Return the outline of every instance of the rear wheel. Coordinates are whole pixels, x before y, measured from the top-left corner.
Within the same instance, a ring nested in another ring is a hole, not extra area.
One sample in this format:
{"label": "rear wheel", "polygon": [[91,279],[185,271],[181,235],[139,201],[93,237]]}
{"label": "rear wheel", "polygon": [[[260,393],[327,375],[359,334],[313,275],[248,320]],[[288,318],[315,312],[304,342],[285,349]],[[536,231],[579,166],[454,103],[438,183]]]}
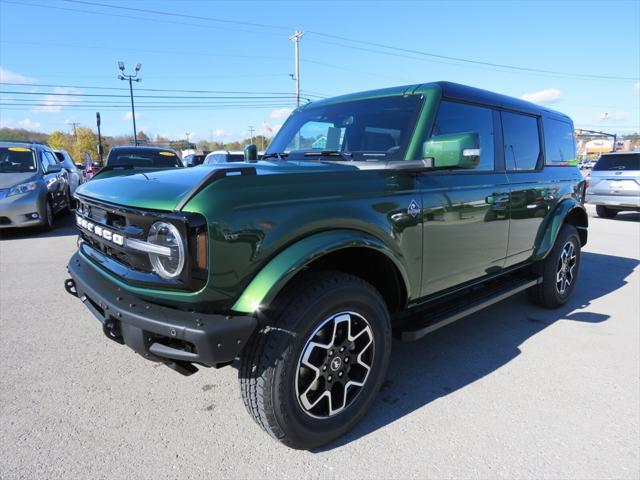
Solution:
{"label": "rear wheel", "polygon": [[569,298],[575,288],[579,272],[581,251],[580,246],[580,240],[576,228],[570,224],[564,224],[559,233],[553,248],[547,257],[538,266],[542,279],[541,283],[527,290],[530,300],[539,305],[549,308],[555,308],[564,304]]}
{"label": "rear wheel", "polygon": [[386,374],[390,354],[391,336],[390,320],[386,305],[378,292],[360,278],[338,272],[318,272],[307,275],[303,280],[280,296],[281,301],[263,329],[255,334],[243,353],[239,373],[242,396],[246,407],[257,423],[273,437],[292,448],[309,449],[325,444],[341,436],[359,421],[373,402]]}
{"label": "rear wheel", "polygon": [[602,218],[606,218],[610,219],[615,217],[617,215],[618,211],[614,209],[601,205],[597,205],[596,208],[596,212],[598,216]]}

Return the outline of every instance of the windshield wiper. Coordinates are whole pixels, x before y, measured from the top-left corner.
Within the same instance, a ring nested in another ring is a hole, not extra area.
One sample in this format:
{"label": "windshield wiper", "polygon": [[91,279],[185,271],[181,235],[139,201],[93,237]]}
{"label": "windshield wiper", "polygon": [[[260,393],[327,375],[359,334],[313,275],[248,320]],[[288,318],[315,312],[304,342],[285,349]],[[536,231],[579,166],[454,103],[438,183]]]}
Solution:
{"label": "windshield wiper", "polygon": [[331,157],[336,156],[340,157],[344,160],[349,161],[353,161],[353,153],[349,152],[340,151],[334,150],[328,150],[319,152],[313,151],[304,153],[305,156],[310,156]]}
{"label": "windshield wiper", "polygon": [[280,153],[278,152],[274,152],[272,153],[264,154],[261,159],[276,158],[279,160],[282,160],[288,156],[288,153],[284,152]]}

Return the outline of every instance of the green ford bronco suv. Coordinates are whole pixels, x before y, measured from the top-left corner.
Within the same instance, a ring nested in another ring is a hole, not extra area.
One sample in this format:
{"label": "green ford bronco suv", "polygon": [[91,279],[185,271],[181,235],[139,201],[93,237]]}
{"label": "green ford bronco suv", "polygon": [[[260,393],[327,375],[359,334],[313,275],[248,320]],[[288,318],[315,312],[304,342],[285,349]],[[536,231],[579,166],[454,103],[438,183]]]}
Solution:
{"label": "green ford bronco suv", "polygon": [[583,206],[586,185],[576,167],[573,123],[567,116],[523,101],[452,83],[438,82],[359,93],[314,102],[300,107],[290,116],[259,161],[253,146],[247,147],[245,162],[169,170],[107,169],[77,189],[78,250],[67,265],[71,276],[64,285],[100,320],[105,337],[129,347],[148,360],[162,362],[186,376],[203,367],[220,367],[238,361],[240,387],[247,410],[264,430],[289,447],[312,448],[333,440],[352,428],[370,407],[385,378],[393,337],[413,341],[436,329],[518,292],[526,291],[534,303],[551,308],[565,304],[577,284],[581,248],[587,241],[587,215]]}

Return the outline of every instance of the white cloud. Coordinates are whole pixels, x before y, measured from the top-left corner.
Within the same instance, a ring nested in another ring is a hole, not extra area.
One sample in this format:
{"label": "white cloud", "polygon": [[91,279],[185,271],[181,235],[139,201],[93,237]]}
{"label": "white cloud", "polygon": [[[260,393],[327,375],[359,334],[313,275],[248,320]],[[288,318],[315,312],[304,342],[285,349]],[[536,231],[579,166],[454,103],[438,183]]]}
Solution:
{"label": "white cloud", "polygon": [[29,84],[34,83],[34,79],[15,73],[1,67],[0,68],[0,82],[7,83],[24,83]]}
{"label": "white cloud", "polygon": [[40,128],[41,127],[41,123],[40,122],[36,122],[32,120],[29,118],[24,118],[24,119],[18,122],[18,125],[23,128],[28,129],[35,130]]}
{"label": "white cloud", "polygon": [[634,86],[634,89],[636,93],[640,93],[640,82],[636,82]]}
{"label": "white cloud", "polygon": [[[126,121],[131,121],[133,117],[133,113],[130,111],[129,111],[121,118]],[[135,116],[136,120],[139,120],[141,116],[140,113],[136,113]]]}
{"label": "white cloud", "polygon": [[560,90],[553,88],[548,89],[536,92],[530,92],[526,93],[521,96],[522,99],[527,101],[543,105],[556,103],[560,99],[561,95]]}
{"label": "white cloud", "polygon": [[606,112],[601,113],[599,119],[602,120],[614,122],[627,120],[631,116],[629,112],[621,111],[612,111]]}
{"label": "white cloud", "polygon": [[211,131],[211,136],[214,138],[225,138],[230,136],[230,133],[222,129],[218,129]]}
{"label": "white cloud", "polygon": [[53,93],[56,95],[48,94],[42,97],[42,105],[31,110],[33,112],[47,112],[51,113],[60,112],[64,106],[71,106],[76,103],[78,103],[78,97],[72,96],[67,94],[78,94],[83,92],[75,87],[55,87]]}
{"label": "white cloud", "polygon": [[292,110],[291,108],[285,108],[287,107],[283,108],[282,108],[274,110],[270,112],[270,117],[274,119],[285,119],[291,114]]}

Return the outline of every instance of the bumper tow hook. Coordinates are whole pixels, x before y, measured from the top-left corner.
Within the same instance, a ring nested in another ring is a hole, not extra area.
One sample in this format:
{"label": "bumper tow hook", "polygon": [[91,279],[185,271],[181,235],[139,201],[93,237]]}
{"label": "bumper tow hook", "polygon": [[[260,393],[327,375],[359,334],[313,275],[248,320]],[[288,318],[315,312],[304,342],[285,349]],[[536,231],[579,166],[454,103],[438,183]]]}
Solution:
{"label": "bumper tow hook", "polygon": [[71,278],[69,278],[64,281],[64,287],[67,292],[68,293],[73,296],[78,297],[78,294],[76,288],[75,281]]}

